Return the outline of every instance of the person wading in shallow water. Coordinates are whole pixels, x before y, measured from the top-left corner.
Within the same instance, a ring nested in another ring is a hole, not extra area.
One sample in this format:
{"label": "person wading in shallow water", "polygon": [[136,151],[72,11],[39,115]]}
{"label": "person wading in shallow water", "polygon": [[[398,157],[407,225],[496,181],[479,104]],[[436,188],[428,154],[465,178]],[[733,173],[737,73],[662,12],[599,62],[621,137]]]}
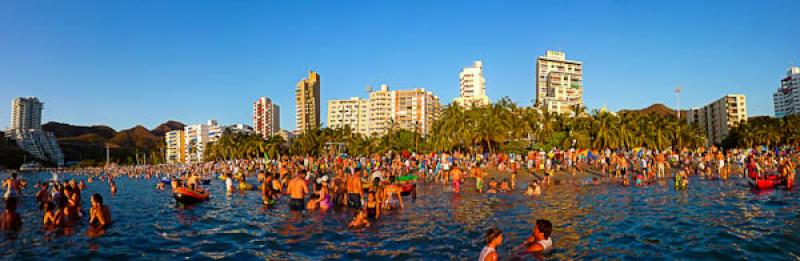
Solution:
{"label": "person wading in shallow water", "polygon": [[547,251],[552,249],[552,240],[550,237],[552,230],[552,225],[550,221],[546,220],[537,220],[534,228],[530,237],[525,240],[524,244],[526,248],[525,251],[527,253],[539,253]]}
{"label": "person wading in shallow water", "polygon": [[308,189],[304,180],[302,177],[302,172],[298,171],[293,179],[288,183],[287,192],[290,196],[290,200],[289,205],[291,210],[302,211],[305,207],[305,203],[304,198],[307,193],[308,195]]}
{"label": "person wading in shallow water", "polygon": [[361,208],[361,200],[363,189],[362,183],[359,177],[355,173],[351,173],[347,178],[346,183],[348,206],[359,209]]}
{"label": "person wading in shallow water", "polygon": [[497,254],[496,249],[501,243],[502,245],[503,237],[502,232],[496,228],[490,228],[487,232],[485,239],[485,245],[480,254],[478,261],[495,261],[499,259]]}

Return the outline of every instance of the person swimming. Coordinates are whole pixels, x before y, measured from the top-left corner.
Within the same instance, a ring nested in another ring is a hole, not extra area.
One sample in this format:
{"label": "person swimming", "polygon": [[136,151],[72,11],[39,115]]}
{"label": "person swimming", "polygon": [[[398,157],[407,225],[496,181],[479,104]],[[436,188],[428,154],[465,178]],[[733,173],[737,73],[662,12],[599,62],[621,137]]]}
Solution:
{"label": "person swimming", "polygon": [[381,208],[379,203],[376,199],[376,193],[374,192],[369,192],[367,196],[367,201],[364,209],[367,214],[367,217],[373,220],[377,220],[380,216],[381,212],[380,213]]}
{"label": "person swimming", "polygon": [[0,230],[5,231],[20,231],[22,224],[20,214],[16,212],[17,201],[17,197],[10,197],[6,199],[5,207],[5,211],[0,215]]}

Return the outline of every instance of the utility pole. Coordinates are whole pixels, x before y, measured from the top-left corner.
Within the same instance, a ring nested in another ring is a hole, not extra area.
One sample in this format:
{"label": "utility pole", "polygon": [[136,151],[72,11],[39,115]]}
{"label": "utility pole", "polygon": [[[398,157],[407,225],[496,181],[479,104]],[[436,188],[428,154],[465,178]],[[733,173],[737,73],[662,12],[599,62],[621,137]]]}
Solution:
{"label": "utility pole", "polygon": [[677,86],[675,89],[677,106],[677,117],[678,121],[676,125],[676,133],[678,149],[680,152],[681,148],[681,144],[680,125],[681,116],[680,118],[681,111],[680,106],[680,92],[682,91],[681,86]]}
{"label": "utility pole", "polygon": [[110,162],[110,149],[107,143],[105,144],[106,150],[106,166],[107,168]]}

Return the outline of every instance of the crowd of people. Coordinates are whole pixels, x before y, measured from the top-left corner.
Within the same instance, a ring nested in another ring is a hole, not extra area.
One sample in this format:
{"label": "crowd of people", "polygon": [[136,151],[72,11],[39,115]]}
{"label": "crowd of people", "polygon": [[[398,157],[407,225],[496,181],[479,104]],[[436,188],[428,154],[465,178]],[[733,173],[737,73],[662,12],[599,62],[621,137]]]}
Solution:
{"label": "crowd of people", "polygon": [[[595,185],[600,183],[645,186],[657,180],[673,178],[676,189],[688,189],[689,176],[726,180],[733,174],[754,179],[767,175],[778,175],[790,189],[794,181],[798,154],[793,150],[725,150],[712,147],[707,149],[672,151],[663,151],[643,149],[621,150],[584,150],[578,149],[530,151],[526,154],[496,153],[438,153],[418,154],[405,152],[380,154],[367,157],[352,157],[345,154],[330,155],[323,157],[299,156],[284,156],[279,159],[227,160],[189,164],[168,164],[152,166],[130,166],[112,165],[101,168],[63,169],[50,170],[54,175],[69,173],[86,176],[86,182],[91,183],[96,179],[107,182],[112,196],[116,191],[115,178],[124,177],[132,179],[159,179],[156,188],[164,191],[166,181],[174,188],[182,187],[205,193],[203,186],[215,179],[223,180],[227,196],[256,189],[260,194],[261,202],[268,207],[274,207],[283,200],[292,211],[326,211],[332,208],[351,208],[354,216],[348,227],[355,229],[367,227],[382,218],[406,207],[404,195],[416,199],[416,182],[437,184],[453,193],[465,193],[465,181],[474,182],[474,189],[466,189],[471,193],[495,194],[500,193],[517,193],[518,175],[527,175],[526,180],[530,180],[521,192],[527,197],[540,196],[547,186],[560,183],[554,177],[587,174]],[[70,226],[84,217],[81,195],[86,186],[83,180],[53,181],[35,183],[37,205],[41,209],[45,227]],[[16,210],[21,189],[28,185],[13,173],[3,184],[6,210],[0,218],[0,230],[19,229],[22,223]],[[542,252],[552,248],[552,224],[546,220],[538,220],[529,239],[524,242],[526,252]],[[91,198],[88,222],[91,227],[103,228],[111,224],[111,215],[100,194],[95,193]],[[486,246],[480,254],[480,260],[496,260],[497,255],[494,249],[502,243],[502,232],[492,228],[486,234]]]}

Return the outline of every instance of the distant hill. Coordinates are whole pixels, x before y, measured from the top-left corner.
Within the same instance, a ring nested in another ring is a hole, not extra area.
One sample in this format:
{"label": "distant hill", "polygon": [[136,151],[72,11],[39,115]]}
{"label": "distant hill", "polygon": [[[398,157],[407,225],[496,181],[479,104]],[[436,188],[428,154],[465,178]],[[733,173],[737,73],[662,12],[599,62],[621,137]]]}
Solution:
{"label": "distant hill", "polygon": [[65,123],[53,122],[49,122],[41,126],[44,131],[55,133],[54,134],[57,138],[68,137],[74,137],[89,134],[93,134],[105,138],[111,138],[116,132],[115,130],[107,126],[100,125],[90,126],[78,126],[70,125]]}
{"label": "distant hill", "polygon": [[164,123],[155,128],[150,131],[153,134],[157,136],[165,136],[166,133],[170,131],[177,130],[183,130],[186,125],[180,122],[174,121],[168,121]]}
{"label": "distant hill", "polygon": [[43,125],[43,130],[54,133],[65,156],[65,161],[89,161],[97,163],[104,162],[106,145],[112,148],[111,153],[112,161],[125,162],[135,158],[136,153],[147,153],[150,160],[154,157],[162,158],[163,138],[166,132],[184,128],[185,124],[175,121],[168,121],[151,130],[139,125],[126,130],[116,131],[109,127],[100,125],[92,126],[75,126],[64,123],[50,122]]}
{"label": "distant hill", "polygon": [[[622,110],[618,113],[636,113],[644,115],[656,114],[662,116],[676,115],[676,111],[664,105],[664,104],[657,103],[643,109],[635,110]],[[686,111],[682,109],[681,114],[681,118],[686,117]]]}

